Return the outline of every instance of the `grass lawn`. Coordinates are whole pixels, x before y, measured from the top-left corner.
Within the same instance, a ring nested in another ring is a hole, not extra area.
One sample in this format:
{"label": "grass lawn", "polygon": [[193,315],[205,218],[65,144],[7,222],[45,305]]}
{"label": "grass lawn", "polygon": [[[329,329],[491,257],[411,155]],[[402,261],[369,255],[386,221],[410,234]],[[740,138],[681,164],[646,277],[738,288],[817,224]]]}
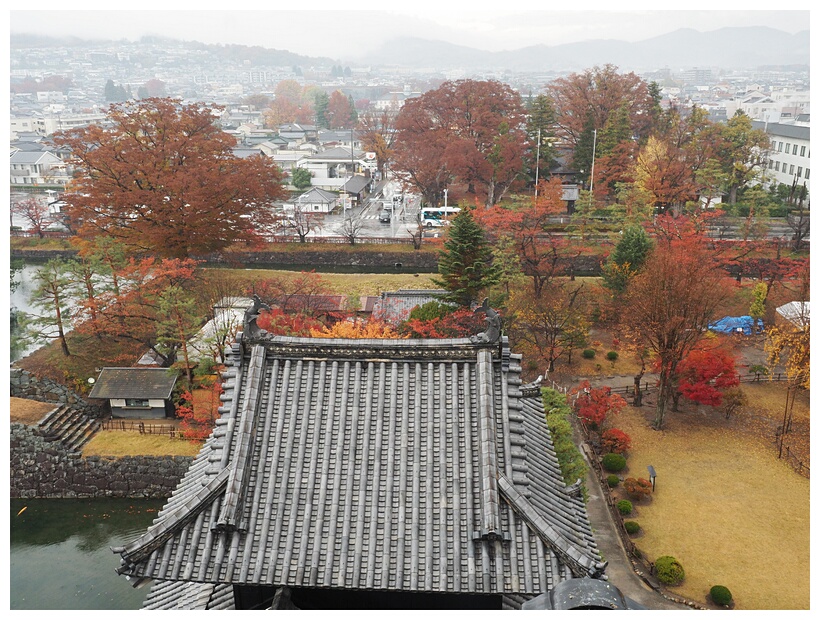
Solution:
{"label": "grass lawn", "polygon": [[[728,421],[721,415],[688,404],[684,412],[669,413],[664,431],[651,430],[652,407],[625,409],[614,424],[632,436],[633,445],[625,476],[648,477],[647,465],[653,465],[657,473],[655,494],[647,503],[638,505],[629,520],[639,521],[643,531],[633,541],[651,562],[666,554],[678,558],[687,573],[683,584],[670,590],[695,601],[704,602],[712,585],[724,585],[732,592],[737,609],[809,609],[810,523],[809,480],[795,472],[784,460],[778,460],[773,431],[782,416],[785,393],[782,383],[743,384],[751,404],[749,410]],[[795,419],[808,434],[808,394],[801,394],[793,410]]]}
{"label": "grass lawn", "polygon": [[202,443],[161,435],[142,434],[132,431],[107,430],[109,431],[100,431],[81,449],[84,457],[92,456],[121,457],[138,455],[143,456],[196,456],[202,447]]}

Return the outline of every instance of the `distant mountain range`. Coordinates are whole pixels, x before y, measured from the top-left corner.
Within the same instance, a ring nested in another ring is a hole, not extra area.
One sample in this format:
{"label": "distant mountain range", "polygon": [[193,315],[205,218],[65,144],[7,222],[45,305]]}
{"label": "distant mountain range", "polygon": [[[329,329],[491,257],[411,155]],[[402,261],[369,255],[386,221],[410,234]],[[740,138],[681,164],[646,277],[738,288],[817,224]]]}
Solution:
{"label": "distant mountain range", "polygon": [[416,38],[404,38],[393,40],[360,60],[366,64],[421,68],[505,69],[513,71],[574,71],[598,65],[613,64],[623,70],[654,70],[667,67],[674,70],[697,67],[716,67],[726,69],[747,69],[765,66],[808,66],[810,61],[810,44],[809,29],[793,34],[766,27],[730,27],[708,32],[684,29],[635,43],[613,40],[594,40],[553,46],[543,45],[531,46],[511,51],[489,52],[443,42]]}
{"label": "distant mountain range", "polygon": [[[490,52],[440,41],[417,38],[396,38],[362,57],[334,60],[324,57],[307,57],[283,50],[239,45],[216,45],[185,41],[185,46],[208,50],[227,59],[278,65],[335,64],[341,62],[349,66],[363,65],[442,70],[577,71],[606,64],[613,64],[623,71],[646,71],[667,68],[674,70],[690,68],[751,69],[763,67],[785,67],[808,68],[810,61],[810,41],[809,30],[791,34],[768,27],[730,27],[708,32],[684,29],[634,43],[614,40],[594,40],[553,46],[543,45],[530,46],[510,51]],[[80,47],[92,43],[73,37],[59,39],[27,34],[12,34],[10,38],[11,48],[62,46]],[[142,42],[163,43],[162,38],[144,37]]]}

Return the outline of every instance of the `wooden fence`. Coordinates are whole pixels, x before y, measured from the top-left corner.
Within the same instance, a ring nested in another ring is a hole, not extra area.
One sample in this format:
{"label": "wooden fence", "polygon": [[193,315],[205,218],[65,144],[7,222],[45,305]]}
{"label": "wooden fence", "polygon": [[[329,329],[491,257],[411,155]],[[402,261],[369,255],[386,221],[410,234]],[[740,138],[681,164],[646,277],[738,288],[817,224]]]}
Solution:
{"label": "wooden fence", "polygon": [[172,438],[182,438],[179,427],[174,424],[148,422],[141,420],[133,420],[118,418],[110,418],[103,421],[101,426],[102,430],[115,431],[138,432],[141,434],[156,435],[166,435]]}

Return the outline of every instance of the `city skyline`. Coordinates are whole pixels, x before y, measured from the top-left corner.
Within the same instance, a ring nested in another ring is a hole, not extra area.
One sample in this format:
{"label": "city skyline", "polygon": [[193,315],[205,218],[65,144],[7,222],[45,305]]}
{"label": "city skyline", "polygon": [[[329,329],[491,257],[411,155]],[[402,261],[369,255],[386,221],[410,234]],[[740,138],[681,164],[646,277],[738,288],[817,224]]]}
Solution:
{"label": "city skyline", "polygon": [[765,26],[791,33],[810,29],[810,12],[806,10],[774,11],[748,10],[641,10],[598,11],[590,8],[600,3],[581,2],[577,11],[553,11],[534,9],[536,4],[517,1],[506,5],[507,11],[490,8],[498,5],[485,2],[472,3],[470,11],[441,10],[429,2],[416,2],[413,9],[397,7],[386,10],[320,10],[323,2],[313,3],[318,9],[307,11],[263,10],[177,10],[166,3],[143,2],[144,11],[98,10],[99,4],[80,1],[75,10],[51,10],[48,5],[63,6],[46,1],[41,11],[10,11],[10,33],[15,34],[37,34],[56,37],[76,37],[84,39],[133,40],[152,35],[211,44],[238,44],[284,50],[307,56],[323,56],[352,62],[394,39],[409,37],[432,39],[489,51],[513,50],[540,44],[551,46],[598,39],[612,39],[634,42],[686,28],[707,32],[730,26]]}

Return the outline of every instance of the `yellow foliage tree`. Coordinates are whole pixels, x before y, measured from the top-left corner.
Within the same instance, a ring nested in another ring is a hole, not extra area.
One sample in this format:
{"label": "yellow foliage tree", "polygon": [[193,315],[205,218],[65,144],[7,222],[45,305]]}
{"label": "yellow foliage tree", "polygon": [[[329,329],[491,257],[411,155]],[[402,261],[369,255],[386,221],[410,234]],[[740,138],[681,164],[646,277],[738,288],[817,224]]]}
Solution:
{"label": "yellow foliage tree", "polygon": [[810,389],[810,326],[807,319],[803,325],[795,325],[787,323],[772,326],[768,328],[765,348],[771,368],[783,362],[790,386]]}
{"label": "yellow foliage tree", "polygon": [[317,338],[369,339],[403,339],[408,337],[399,334],[392,326],[384,322],[376,320],[365,321],[353,319],[354,320],[342,321],[338,322],[329,327],[326,326],[320,329],[311,329],[311,336]]}

